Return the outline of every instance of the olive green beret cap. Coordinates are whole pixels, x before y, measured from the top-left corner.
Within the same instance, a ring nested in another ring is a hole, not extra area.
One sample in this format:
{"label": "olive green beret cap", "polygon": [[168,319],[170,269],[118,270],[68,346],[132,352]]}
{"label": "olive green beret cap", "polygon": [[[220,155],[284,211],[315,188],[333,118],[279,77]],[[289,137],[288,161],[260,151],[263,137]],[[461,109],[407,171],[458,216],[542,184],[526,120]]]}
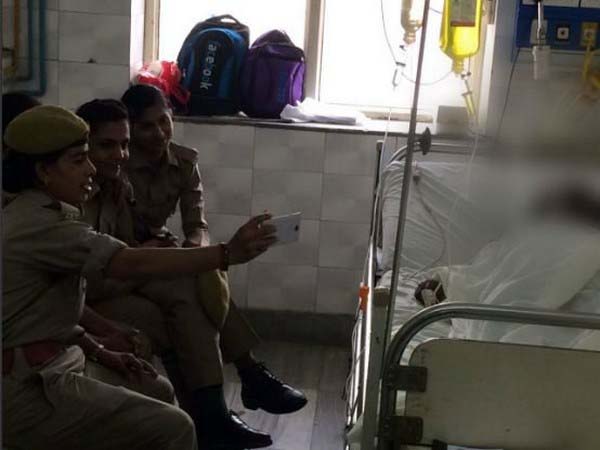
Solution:
{"label": "olive green beret cap", "polygon": [[28,110],[17,116],[14,120],[10,122],[5,132],[4,139],[5,144],[11,149],[21,153],[33,155],[40,155],[58,151],[84,143],[87,139],[89,131],[88,125],[79,117],[65,108],[49,105],[41,105]]}

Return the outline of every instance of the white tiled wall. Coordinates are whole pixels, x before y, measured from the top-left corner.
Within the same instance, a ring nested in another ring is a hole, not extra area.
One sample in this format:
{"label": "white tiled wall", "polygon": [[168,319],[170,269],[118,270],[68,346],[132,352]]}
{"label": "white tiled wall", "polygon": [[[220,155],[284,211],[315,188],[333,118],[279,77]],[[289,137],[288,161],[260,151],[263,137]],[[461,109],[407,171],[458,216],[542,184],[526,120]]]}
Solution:
{"label": "white tiled wall", "polygon": [[279,129],[257,128],[256,133],[255,147],[256,151],[254,163],[254,168],[273,171],[290,172],[314,172],[320,174],[323,170],[323,163],[325,151],[325,133],[317,132],[283,130]]}
{"label": "white tiled wall", "polygon": [[131,13],[131,2],[127,0],[59,0],[58,3],[61,11],[75,12],[80,13],[105,14],[125,16],[129,16]]}
{"label": "white tiled wall", "polygon": [[[95,98],[119,98],[127,87],[129,78],[129,67],[125,65],[91,64],[83,63],[58,61],[58,96],[59,104],[67,108],[76,108],[86,102]],[[116,81],[118,80],[124,80],[121,86]]]}
{"label": "white tiled wall", "polygon": [[373,191],[373,176],[343,175],[325,174],[323,182],[321,218],[328,221],[333,221],[349,223],[370,223],[370,218],[371,202]]}
{"label": "white tiled wall", "polygon": [[129,65],[130,39],[130,17],[102,14],[93,14],[78,12],[74,13],[70,12],[59,11],[59,35],[58,44],[59,48],[58,59],[62,61],[88,63],[92,62],[109,65]]}
{"label": "white tiled wall", "polygon": [[266,210],[276,215],[301,211],[304,219],[312,219],[316,220],[320,218],[322,195],[322,181],[323,175],[319,173],[287,171],[269,171],[256,169],[253,173],[252,208],[251,214],[259,214]]}
{"label": "white tiled wall", "polygon": [[294,311],[314,311],[316,303],[316,291],[318,268],[314,266],[298,265],[272,264],[254,262],[249,265],[247,306],[256,309],[274,309]]}
{"label": "white tiled wall", "polygon": [[250,210],[252,198],[252,169],[227,168],[206,166],[201,166],[202,177],[204,186],[206,191],[206,211],[210,213],[222,214],[245,215],[250,215]]}
{"label": "white tiled wall", "polygon": [[[57,103],[69,108],[75,108],[86,101],[99,97],[119,97],[127,87],[130,79],[130,65],[139,67],[142,58],[141,39],[143,33],[139,31],[139,23],[143,28],[144,0],[51,0],[47,2],[46,21],[46,46],[47,90],[41,100],[46,103]],[[15,83],[5,82],[5,90],[31,90],[37,88],[37,80]],[[27,16],[25,8],[21,14],[22,22],[22,31],[21,48],[24,53],[27,48]],[[11,17],[12,6],[11,2],[4,2],[4,15]],[[11,30],[7,29],[4,34],[5,39],[11,40]],[[10,20],[5,20],[6,26],[11,26]],[[37,50],[34,57],[38,59]],[[135,31],[133,24],[138,25]]]}
{"label": "white tiled wall", "polygon": [[250,127],[239,126],[217,127],[206,125],[197,125],[193,127],[185,127],[180,124],[185,130],[183,141],[186,145],[194,146],[201,141],[203,150],[199,158],[200,165],[212,167],[237,168],[249,169],[253,167],[254,153],[254,129]]}
{"label": "white tiled wall", "polygon": [[[298,243],[274,247],[243,269],[234,268],[231,283],[238,303],[253,308],[315,312],[331,314],[353,313],[368,240],[369,220],[376,163],[375,142],[382,137],[375,135],[306,131],[246,126],[181,123],[176,123],[176,136],[187,145],[197,148],[200,152],[200,166],[204,183],[211,234],[215,241],[226,241],[239,226],[252,215],[267,209],[275,215],[299,211],[303,213],[301,238]],[[396,148],[397,138],[389,138],[389,148]]]}

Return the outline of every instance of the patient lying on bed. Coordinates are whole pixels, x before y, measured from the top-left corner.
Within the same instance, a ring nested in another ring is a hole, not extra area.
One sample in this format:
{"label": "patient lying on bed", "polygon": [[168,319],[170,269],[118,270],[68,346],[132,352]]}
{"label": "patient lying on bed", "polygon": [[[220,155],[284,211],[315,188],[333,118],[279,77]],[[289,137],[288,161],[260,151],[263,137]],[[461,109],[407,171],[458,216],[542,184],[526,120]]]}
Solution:
{"label": "patient lying on bed", "polygon": [[[581,312],[600,313],[600,196],[587,190],[566,187],[545,197],[536,203],[535,215],[519,226],[507,232],[499,239],[485,246],[468,265],[440,267],[428,272],[427,277],[415,290],[415,299],[424,306],[430,306],[445,300]],[[452,333],[453,337],[568,347],[600,349],[600,335],[596,332],[491,322],[479,322],[461,319],[452,321]]]}

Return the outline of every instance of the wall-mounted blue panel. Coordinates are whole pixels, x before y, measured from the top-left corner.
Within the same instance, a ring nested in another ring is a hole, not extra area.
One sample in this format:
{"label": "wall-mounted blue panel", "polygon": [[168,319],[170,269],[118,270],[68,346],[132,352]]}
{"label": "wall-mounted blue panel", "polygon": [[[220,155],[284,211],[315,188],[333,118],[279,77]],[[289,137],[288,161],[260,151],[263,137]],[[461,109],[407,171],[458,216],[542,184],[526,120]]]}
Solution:
{"label": "wall-mounted blue panel", "polygon": [[[567,7],[545,6],[544,11],[545,19],[548,23],[547,30],[547,44],[555,49],[573,51],[586,51],[582,44],[582,23],[596,23],[600,25],[600,8],[576,7]],[[516,46],[520,48],[532,46],[532,23],[537,20],[538,13],[537,6],[526,4],[521,0],[518,6],[517,21]],[[596,34],[596,47],[600,46],[600,30]]]}

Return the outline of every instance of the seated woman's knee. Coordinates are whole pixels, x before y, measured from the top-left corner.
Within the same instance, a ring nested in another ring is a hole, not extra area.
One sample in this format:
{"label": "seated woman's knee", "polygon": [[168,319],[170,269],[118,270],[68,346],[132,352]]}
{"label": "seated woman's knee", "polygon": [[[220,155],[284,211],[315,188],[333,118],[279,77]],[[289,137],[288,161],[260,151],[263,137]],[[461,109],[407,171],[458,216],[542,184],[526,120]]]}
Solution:
{"label": "seated woman's knee", "polygon": [[146,395],[169,404],[174,404],[175,398],[175,394],[174,389],[168,378],[160,375],[155,379],[147,382],[143,393]]}

